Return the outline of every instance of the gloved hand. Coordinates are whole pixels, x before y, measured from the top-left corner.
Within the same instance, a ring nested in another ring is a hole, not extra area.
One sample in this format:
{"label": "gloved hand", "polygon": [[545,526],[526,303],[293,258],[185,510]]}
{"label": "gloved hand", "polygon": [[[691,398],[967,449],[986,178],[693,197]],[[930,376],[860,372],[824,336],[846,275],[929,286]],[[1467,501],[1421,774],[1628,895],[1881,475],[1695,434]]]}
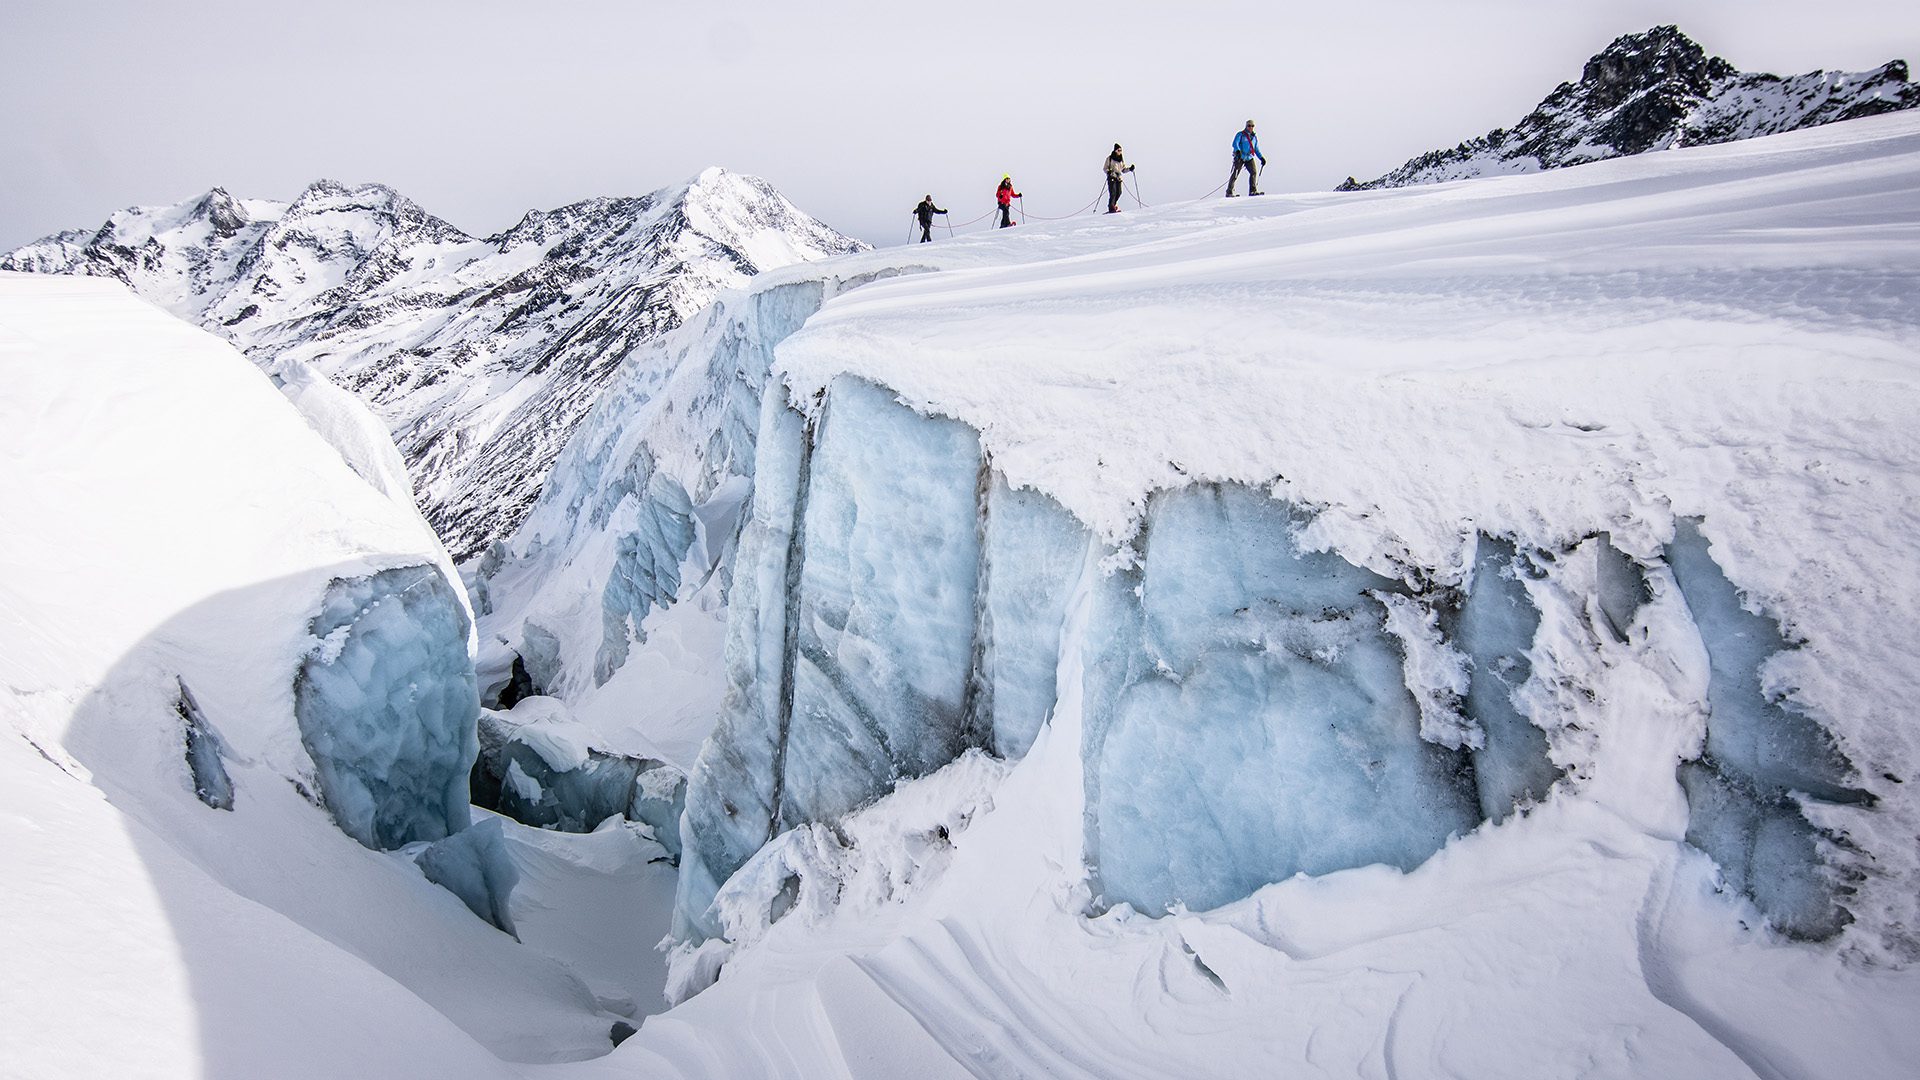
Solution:
{"label": "gloved hand", "polygon": [[1267,160],[1262,155],[1258,158],[1260,162],[1263,167],[1267,164]]}

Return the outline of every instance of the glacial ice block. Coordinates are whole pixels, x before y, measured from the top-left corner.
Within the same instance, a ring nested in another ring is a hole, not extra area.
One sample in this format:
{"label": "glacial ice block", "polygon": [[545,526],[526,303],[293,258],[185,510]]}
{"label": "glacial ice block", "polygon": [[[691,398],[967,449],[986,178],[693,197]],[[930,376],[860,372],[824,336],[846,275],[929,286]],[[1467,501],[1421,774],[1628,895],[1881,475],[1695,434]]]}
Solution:
{"label": "glacial ice block", "polygon": [[1402,655],[1384,628],[1385,608],[1368,593],[1401,588],[1332,554],[1301,551],[1296,511],[1256,490],[1238,486],[1198,486],[1159,496],[1149,512],[1143,567],[1109,576],[1096,594],[1086,677],[1089,851],[1104,898],[1155,913],[1176,905],[1213,908],[1296,873],[1318,874],[1378,862],[1410,869],[1480,819],[1462,755],[1421,740],[1417,706],[1404,683]]}
{"label": "glacial ice block", "polygon": [[453,587],[435,567],[420,565],[382,571],[369,577],[334,580],[309,628],[317,642],[303,661],[294,682],[296,718],[303,743],[314,763],[323,800],[341,829],[370,848],[390,849],[415,841],[440,839],[467,824],[468,773],[477,751],[476,722],[479,708],[475,677],[467,648],[468,620]]}
{"label": "glacial ice block", "polygon": [[1683,764],[1680,775],[1690,806],[1687,840],[1716,860],[1728,886],[1749,896],[1778,930],[1816,940],[1834,935],[1851,920],[1842,903],[1847,890],[1837,871],[1822,860],[1818,830],[1807,818],[1797,799],[1856,804],[1869,797],[1845,785],[1852,769],[1826,730],[1787,699],[1770,696],[1763,685],[1762,667],[1771,656],[1792,646],[1772,619],[1746,609],[1738,591],[1712,557],[1697,519],[1681,519],[1665,556],[1707,650],[1710,665],[1706,749],[1700,761]]}
{"label": "glacial ice block", "polygon": [[897,401],[891,392],[860,380],[839,379],[832,386],[810,470],[800,568],[791,712],[778,808],[783,826],[830,819],[885,793],[900,778],[925,776],[982,738],[969,730],[968,689],[973,660],[980,545],[977,526],[981,457],[976,433],[957,421],[922,416]]}
{"label": "glacial ice block", "polygon": [[1490,820],[1501,821],[1521,802],[1543,799],[1559,775],[1549,758],[1546,737],[1514,704],[1514,693],[1532,675],[1528,654],[1542,617],[1528,596],[1521,576],[1536,573],[1507,540],[1480,535],[1469,591],[1452,629],[1454,645],[1470,658],[1473,669],[1463,707],[1484,734],[1485,744],[1471,753],[1481,812]]}
{"label": "glacial ice block", "polygon": [[783,703],[789,699],[792,672],[786,666],[791,575],[797,575],[804,497],[814,432],[805,417],[787,406],[780,393],[768,393],[762,400],[752,501],[736,550],[725,650],[727,692],[715,731],[704,744],[688,783],[681,823],[682,861],[676,894],[673,936],[681,942],[717,936],[722,929],[707,911],[720,885],[775,834],[775,790],[785,722]]}
{"label": "glacial ice block", "polygon": [[987,616],[975,651],[984,667],[974,707],[976,715],[991,715],[992,749],[1005,759],[1023,758],[1054,706],[1061,634],[1071,593],[1089,549],[1089,532],[1057,502],[1038,491],[1012,488],[996,474],[989,494],[982,582]]}

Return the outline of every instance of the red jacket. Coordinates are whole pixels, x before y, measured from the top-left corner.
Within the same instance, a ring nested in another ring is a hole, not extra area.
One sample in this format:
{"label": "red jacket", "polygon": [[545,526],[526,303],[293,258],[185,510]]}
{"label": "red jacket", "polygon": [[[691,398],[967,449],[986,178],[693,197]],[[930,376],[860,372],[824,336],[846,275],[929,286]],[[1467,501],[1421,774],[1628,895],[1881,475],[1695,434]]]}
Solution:
{"label": "red jacket", "polygon": [[1016,192],[1009,181],[1003,180],[997,189],[996,193],[998,204],[1002,207],[1008,206],[1013,198],[1022,197],[1020,193]]}

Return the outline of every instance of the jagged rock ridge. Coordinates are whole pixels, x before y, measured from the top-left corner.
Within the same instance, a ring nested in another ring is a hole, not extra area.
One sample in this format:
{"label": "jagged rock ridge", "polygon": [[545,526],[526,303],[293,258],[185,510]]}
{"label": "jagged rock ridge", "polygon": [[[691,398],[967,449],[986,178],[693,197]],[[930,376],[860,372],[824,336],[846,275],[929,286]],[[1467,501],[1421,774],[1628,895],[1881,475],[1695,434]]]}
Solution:
{"label": "jagged rock ridge", "polygon": [[306,361],[368,402],[389,426],[407,462],[422,509],[456,557],[471,555],[520,524],[556,455],[629,350],[678,325],[719,292],[771,267],[857,250],[864,246],[803,213],[762,180],[710,168],[688,183],[640,197],[592,199],[526,215],[515,227],[491,237],[473,238],[386,186],[315,182],[290,203],[236,198],[220,188],[174,206],[119,211],[96,231],[65,231],[0,257],[0,270],[113,277],[175,315],[228,338],[270,372],[283,358]]}
{"label": "jagged rock ridge", "polygon": [[1724,143],[1920,106],[1920,86],[1910,82],[1907,62],[1895,59],[1871,71],[1858,73],[1816,71],[1791,77],[1741,72],[1724,59],[1712,56],[1673,25],[1620,37],[1586,63],[1579,82],[1563,83],[1514,127],[1495,130],[1450,149],[1427,152],[1379,178],[1363,183],[1349,177],[1339,191],[1399,187],[1509,173],[1530,172],[1673,147]]}

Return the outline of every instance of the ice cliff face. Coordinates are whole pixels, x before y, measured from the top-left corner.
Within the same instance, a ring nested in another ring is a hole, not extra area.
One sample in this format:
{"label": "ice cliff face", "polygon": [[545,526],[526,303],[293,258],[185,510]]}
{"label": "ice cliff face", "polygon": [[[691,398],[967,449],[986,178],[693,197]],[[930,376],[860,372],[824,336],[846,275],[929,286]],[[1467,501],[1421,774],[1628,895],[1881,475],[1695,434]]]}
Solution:
{"label": "ice cliff face", "polygon": [[1348,179],[1339,190],[1387,188],[1553,168],[1674,147],[1724,143],[1920,106],[1920,87],[1910,83],[1907,62],[1896,59],[1872,71],[1856,73],[1818,71],[1791,77],[1741,72],[1670,25],[1620,37],[1586,63],[1578,82],[1563,83],[1518,123],[1445,150],[1430,151],[1367,183]]}
{"label": "ice cliff face", "polygon": [[65,232],[0,257],[0,269],[112,277],[187,321],[224,335],[269,371],[300,360],[361,397],[386,422],[407,463],[424,512],[456,556],[469,555],[512,530],[526,514],[555,455],[626,354],[691,316],[718,293],[765,269],[854,250],[861,246],[796,209],[762,180],[711,169],[686,184],[637,198],[598,198],[527,216],[506,232],[483,238],[470,237],[387,187],[316,182],[291,203],[237,199],[218,189],[177,206],[123,210],[94,232]]}
{"label": "ice cliff face", "polygon": [[[662,672],[700,621],[721,664],[688,700],[718,722],[668,756],[686,771],[674,994],[692,993],[795,911],[811,924],[871,886],[897,899],[922,885],[965,827],[1044,747],[1050,796],[1071,804],[1060,895],[1075,917],[1241,910],[1284,883],[1388,866],[1417,881],[1438,854],[1552,832],[1597,806],[1660,844],[1712,857],[1725,890],[1776,932],[1896,958],[1912,955],[1904,929],[1906,736],[1859,687],[1902,683],[1851,630],[1850,601],[1828,586],[1872,564],[1767,545],[1809,527],[1799,513],[1843,513],[1889,558],[1879,501],[1847,486],[1795,501],[1861,422],[1819,420],[1792,404],[1808,390],[1748,396],[1748,364],[1707,360],[1759,333],[1794,356],[1766,370],[1788,388],[1861,343],[1845,327],[1871,324],[1894,356],[1912,336],[1898,272],[1753,264],[1744,243],[1795,223],[1801,210],[1753,207],[1738,222],[1694,217],[1728,183],[1762,173],[1794,186],[1856,151],[1846,134],[1802,133],[1781,144],[1696,151],[1666,172],[1623,161],[1531,180],[1513,212],[1480,205],[1472,243],[1404,221],[1458,212],[1450,191],[1380,195],[1328,217],[1310,200],[1234,218],[1199,206],[1168,211],[1146,247],[1077,226],[775,271],[635,357],[564,454],[528,523],[471,573],[481,607],[483,688],[554,693],[598,726],[658,714]],[[1481,255],[1562,208],[1577,208],[1582,224],[1541,279],[1489,270]],[[1900,207],[1912,130],[1890,117],[1861,126],[1885,207]],[[1329,276],[1316,241],[1343,230],[1369,238]],[[1635,199],[1678,182],[1690,188],[1651,226]],[[1848,381],[1836,416],[1874,408],[1867,381]],[[1644,229],[1679,249],[1618,244],[1618,228]],[[919,801],[963,789],[965,800],[925,814]],[[1700,452],[1727,439],[1767,451]]]}

